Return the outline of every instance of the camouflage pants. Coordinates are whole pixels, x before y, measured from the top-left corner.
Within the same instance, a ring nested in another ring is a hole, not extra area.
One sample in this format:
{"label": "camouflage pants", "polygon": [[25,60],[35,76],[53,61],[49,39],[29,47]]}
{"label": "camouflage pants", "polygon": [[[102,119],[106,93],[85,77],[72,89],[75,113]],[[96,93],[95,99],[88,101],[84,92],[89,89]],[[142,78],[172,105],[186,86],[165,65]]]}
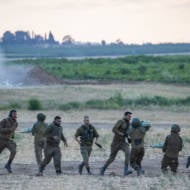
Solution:
{"label": "camouflage pants", "polygon": [[81,166],[86,166],[86,168],[89,168],[89,158],[92,150],[92,146],[91,146],[83,145],[85,146],[81,146],[80,149],[83,160],[83,163],[82,161]]}
{"label": "camouflage pants", "polygon": [[45,141],[43,140],[39,141],[35,141],[34,145],[36,160],[39,167],[42,162],[42,154],[44,151]]}
{"label": "camouflage pants", "polygon": [[122,150],[125,154],[125,166],[128,166],[129,162],[129,157],[130,153],[129,150],[129,145],[127,143],[123,143],[119,144],[112,143],[111,147],[111,151],[110,155],[108,159],[104,165],[105,170],[113,161],[114,161],[116,156],[118,152],[118,151]]}
{"label": "camouflage pants", "polygon": [[161,162],[161,168],[163,172],[167,172],[167,167],[169,166],[172,172],[176,173],[177,171],[178,166],[179,162],[178,164],[178,158],[171,158],[165,155],[164,156]]}
{"label": "camouflage pants", "polygon": [[141,169],[141,163],[144,156],[144,148],[142,147],[143,148],[136,149],[132,148],[131,150],[130,159],[130,164],[133,169],[137,169],[135,168],[140,167]]}
{"label": "camouflage pants", "polygon": [[53,157],[54,165],[56,172],[61,172],[61,151],[59,146],[52,146],[47,144],[45,147],[44,154],[45,152],[45,157],[41,164],[40,163],[39,171],[42,172],[45,168],[46,166],[46,164],[47,166]]}
{"label": "camouflage pants", "polygon": [[12,161],[14,158],[16,154],[16,143],[12,140],[4,140],[0,139],[0,154],[6,147],[10,152],[9,160]]}

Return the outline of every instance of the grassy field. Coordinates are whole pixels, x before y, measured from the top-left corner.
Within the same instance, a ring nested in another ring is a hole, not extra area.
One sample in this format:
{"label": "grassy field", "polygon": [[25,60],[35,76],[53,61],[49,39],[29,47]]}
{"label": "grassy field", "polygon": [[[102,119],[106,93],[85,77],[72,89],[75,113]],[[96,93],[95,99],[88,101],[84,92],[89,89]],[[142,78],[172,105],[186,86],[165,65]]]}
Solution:
{"label": "grassy field", "polygon": [[[101,109],[124,109],[128,108],[132,109],[141,108],[150,110],[151,109],[159,109],[160,105],[162,109],[176,111],[185,111],[189,112],[189,99],[190,89],[188,85],[178,85],[166,84],[154,83],[140,82],[138,83],[121,84],[99,85],[67,85],[49,86],[48,88],[45,86],[23,88],[7,89],[0,89],[1,97],[0,108],[1,110],[8,109],[12,107],[24,109],[28,109],[28,104],[31,99],[36,99],[41,103],[44,110],[59,109],[63,108],[60,106],[70,106],[71,109],[80,110],[82,106],[86,109],[98,108],[96,107],[99,103]],[[112,97],[111,101],[108,100]],[[109,104],[107,106],[103,104]]]}
{"label": "grassy field", "polygon": [[[183,99],[188,97],[190,93],[190,89],[188,85],[179,85],[139,82],[141,83],[127,84],[93,85],[74,85],[50,86],[4,89],[0,89],[1,101],[1,106],[18,104],[22,106],[18,111],[18,118],[19,126],[16,134],[17,150],[17,154],[13,164],[13,169],[14,173],[10,176],[3,168],[9,154],[7,150],[0,153],[0,190],[9,189],[16,189],[20,190],[25,189],[32,190],[37,189],[41,190],[50,189],[62,189],[66,190],[75,189],[79,190],[96,188],[102,190],[128,189],[133,190],[139,189],[148,190],[172,189],[190,190],[189,176],[190,172],[185,167],[185,162],[188,155],[190,155],[190,119],[189,114],[190,110],[188,105],[173,105],[167,106],[151,105],[139,107],[124,107],[120,109],[111,109],[107,110],[99,109],[73,109],[65,111],[57,109],[53,105],[57,105],[74,101],[82,103],[94,99],[104,100],[114,96],[119,93],[126,99],[135,99],[141,97],[153,97],[158,95],[165,98],[174,99],[179,98]],[[181,134],[184,141],[184,148],[180,155],[180,159],[179,174],[175,176],[170,175],[166,176],[162,175],[160,171],[160,162],[163,155],[161,150],[146,147],[146,152],[143,163],[144,168],[147,172],[144,177],[136,177],[134,173],[131,177],[122,177],[124,154],[119,152],[118,157],[108,170],[105,176],[98,176],[99,169],[110,154],[110,145],[112,140],[113,134],[111,130],[115,122],[122,117],[123,113],[126,109],[132,110],[134,117],[138,117],[144,120],[148,120],[152,122],[152,127],[147,134],[145,141],[147,146],[158,143],[162,143],[166,136],[170,131],[171,124],[178,123],[182,127]],[[31,127],[36,120],[36,114],[41,111],[47,115],[47,122],[51,123],[55,115],[60,115],[63,119],[64,133],[68,140],[69,148],[64,148],[62,143],[61,145],[64,176],[56,176],[54,170],[52,162],[45,172],[44,177],[37,178],[34,173],[38,172],[34,154],[33,141],[32,135],[20,133],[23,129]],[[77,175],[77,166],[81,159],[79,148],[73,137],[76,129],[82,122],[83,116],[88,114],[93,124],[98,127],[98,131],[100,135],[100,143],[105,147],[105,152],[95,147],[90,160],[95,176]],[[27,103],[32,98],[38,99],[48,109],[33,111],[28,110]],[[0,110],[0,118],[6,117],[10,108]],[[113,170],[117,176],[108,176]]]}
{"label": "grassy field", "polygon": [[63,59],[54,59],[20,60],[14,61],[18,64],[24,64],[37,65],[41,67],[51,74],[61,79],[88,79],[101,80],[124,81],[151,81],[171,83],[171,82],[184,83],[189,83],[190,81],[189,73],[190,69],[190,55],[184,56],[130,56],[122,58],[110,59],[102,59],[104,58],[94,59],[71,60]]}

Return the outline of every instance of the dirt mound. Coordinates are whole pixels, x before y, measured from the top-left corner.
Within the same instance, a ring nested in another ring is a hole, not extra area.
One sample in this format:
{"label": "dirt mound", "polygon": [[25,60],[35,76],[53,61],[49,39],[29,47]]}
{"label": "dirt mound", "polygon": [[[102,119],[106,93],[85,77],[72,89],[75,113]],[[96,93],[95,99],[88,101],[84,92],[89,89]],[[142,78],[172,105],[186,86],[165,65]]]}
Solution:
{"label": "dirt mound", "polygon": [[62,79],[56,77],[52,75],[47,72],[42,68],[40,66],[36,66],[32,68],[31,69],[28,73],[27,77],[24,83],[24,84],[28,85],[45,84],[43,85],[58,84],[109,84],[109,82],[108,81],[96,80],[86,80]]}
{"label": "dirt mound", "polygon": [[43,69],[41,67],[37,66],[35,67],[33,67],[28,73],[27,80],[24,82],[27,84],[42,84],[46,85],[53,84],[62,84],[62,80],[59,79],[51,75]]}

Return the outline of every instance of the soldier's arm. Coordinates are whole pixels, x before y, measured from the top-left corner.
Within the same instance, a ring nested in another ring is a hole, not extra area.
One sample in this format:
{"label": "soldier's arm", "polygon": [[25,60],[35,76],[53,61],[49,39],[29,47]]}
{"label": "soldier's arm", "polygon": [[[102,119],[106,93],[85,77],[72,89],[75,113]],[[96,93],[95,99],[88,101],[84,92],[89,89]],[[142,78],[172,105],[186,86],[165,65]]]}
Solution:
{"label": "soldier's arm", "polygon": [[36,124],[34,124],[32,128],[32,135],[34,136],[36,132]]}
{"label": "soldier's arm", "polygon": [[80,128],[78,128],[75,134],[75,140],[80,144],[81,143],[79,137],[81,136],[81,132]]}
{"label": "soldier's arm", "polygon": [[3,133],[10,133],[12,131],[11,128],[7,128],[6,125],[6,119],[5,119],[1,121],[0,124],[0,132]]}
{"label": "soldier's arm", "polygon": [[67,141],[64,135],[63,134],[62,132],[61,136],[61,140],[65,143],[63,144],[67,147],[68,146]]}
{"label": "soldier's arm", "polygon": [[93,135],[95,138],[95,143],[99,142],[98,141],[99,135],[96,129],[95,128],[96,127],[92,127],[94,128],[93,133],[95,133]]}
{"label": "soldier's arm", "polygon": [[183,142],[182,138],[180,137],[181,144],[180,145],[179,151],[181,151],[184,145]]}
{"label": "soldier's arm", "polygon": [[119,120],[115,125],[112,130],[112,132],[120,136],[125,136],[125,134],[120,131],[120,128],[122,124],[122,120]]}
{"label": "soldier's arm", "polygon": [[163,145],[162,150],[164,152],[166,152],[168,142],[168,138],[167,136]]}

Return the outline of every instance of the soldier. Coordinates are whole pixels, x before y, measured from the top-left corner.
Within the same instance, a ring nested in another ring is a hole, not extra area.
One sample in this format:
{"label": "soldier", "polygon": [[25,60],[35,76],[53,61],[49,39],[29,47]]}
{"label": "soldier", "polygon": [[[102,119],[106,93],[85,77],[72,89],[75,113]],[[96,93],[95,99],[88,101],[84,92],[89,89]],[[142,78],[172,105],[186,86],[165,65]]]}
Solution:
{"label": "soldier", "polygon": [[130,163],[131,167],[137,171],[137,176],[141,175],[139,174],[144,174],[144,170],[142,170],[141,164],[144,154],[144,138],[146,133],[149,129],[151,126],[149,122],[145,122],[141,121],[137,118],[133,118],[131,125],[132,126],[129,130],[128,133],[131,138],[131,145],[132,147],[130,157]]}
{"label": "soldier", "polygon": [[110,155],[108,159],[104,165],[100,170],[100,175],[104,175],[104,173],[106,169],[114,160],[119,150],[122,150],[125,154],[125,160],[124,175],[128,175],[132,173],[132,171],[128,169],[129,159],[129,153],[130,155],[129,149],[129,145],[126,141],[126,137],[127,138],[129,143],[130,143],[130,138],[129,140],[127,132],[128,130],[130,125],[130,121],[132,113],[128,111],[124,113],[124,117],[116,123],[112,130],[114,134],[114,137],[111,146],[111,151]]}
{"label": "soldier", "polygon": [[11,110],[9,113],[8,118],[3,119],[0,123],[0,154],[6,147],[10,152],[10,154],[9,159],[5,166],[5,167],[9,173],[12,173],[11,163],[15,157],[16,153],[16,143],[13,141],[14,137],[15,131],[18,125],[17,120],[17,114],[16,110]]}
{"label": "soldier", "polygon": [[44,151],[45,141],[45,131],[47,127],[47,124],[44,122],[46,117],[43,113],[38,113],[37,116],[37,122],[33,125],[32,130],[32,134],[34,137],[34,145],[36,160],[39,167],[42,162],[42,151]]}
{"label": "soldier", "polygon": [[83,159],[82,163],[79,165],[78,169],[80,176],[82,173],[83,168],[85,165],[88,174],[90,175],[92,174],[90,170],[89,163],[89,159],[92,149],[93,142],[94,138],[96,138],[95,141],[96,144],[99,136],[95,128],[92,124],[90,124],[89,120],[89,116],[84,116],[84,124],[80,127],[77,130],[75,136],[76,141],[79,143],[80,147],[81,154]]}
{"label": "soldier", "polygon": [[62,173],[61,168],[61,152],[60,147],[59,145],[61,140],[63,141],[65,146],[67,147],[68,146],[67,141],[63,134],[63,129],[61,125],[61,118],[60,116],[56,116],[54,119],[53,123],[49,125],[47,129],[45,131],[46,142],[45,151],[45,157],[39,167],[39,172],[37,175],[37,176],[41,176],[43,175],[43,171],[48,163],[50,162],[52,158],[53,158],[55,170],[56,170],[56,174],[59,175]]}
{"label": "soldier", "polygon": [[179,151],[181,151],[183,146],[183,142],[181,137],[179,135],[180,130],[180,126],[176,124],[173,124],[171,127],[171,134],[166,137],[164,144],[162,149],[164,153],[165,153],[161,162],[161,168],[163,173],[166,173],[167,171],[167,167],[169,166],[174,174],[177,172],[178,165],[178,161]]}

